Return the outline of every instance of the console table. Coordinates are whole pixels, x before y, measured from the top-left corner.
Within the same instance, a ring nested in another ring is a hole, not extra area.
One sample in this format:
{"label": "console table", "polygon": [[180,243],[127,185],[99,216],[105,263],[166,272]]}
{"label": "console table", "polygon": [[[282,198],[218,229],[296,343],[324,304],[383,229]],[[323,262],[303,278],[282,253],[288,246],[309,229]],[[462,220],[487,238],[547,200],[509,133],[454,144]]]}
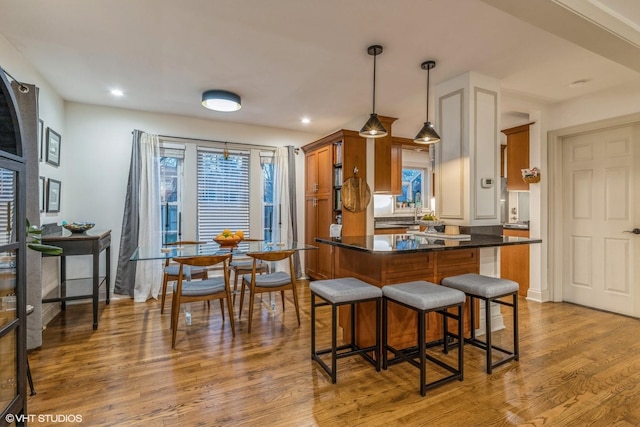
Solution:
{"label": "console table", "polygon": [[[64,250],[60,257],[60,287],[59,296],[51,298],[43,298],[42,303],[61,302],[61,309],[66,310],[66,301],[87,299],[92,298],[93,304],[93,329],[98,329],[98,313],[99,291],[100,286],[104,283],[106,290],[106,305],[110,303],[110,255],[111,231],[90,230],[83,233],[72,233],[64,229],[61,232],[42,236],[42,243],[60,247]],[[92,255],[92,278],[66,279],[66,256]],[[100,269],[100,254],[105,250],[105,276],[99,276]],[[84,293],[88,288],[92,293]]]}

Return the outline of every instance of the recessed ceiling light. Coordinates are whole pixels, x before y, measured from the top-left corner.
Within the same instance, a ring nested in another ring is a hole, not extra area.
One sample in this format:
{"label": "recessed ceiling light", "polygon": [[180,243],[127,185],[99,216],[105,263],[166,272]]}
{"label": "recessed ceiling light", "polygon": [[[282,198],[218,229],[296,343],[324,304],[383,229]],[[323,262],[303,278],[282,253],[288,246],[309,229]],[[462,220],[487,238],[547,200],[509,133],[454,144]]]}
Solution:
{"label": "recessed ceiling light", "polygon": [[305,124],[309,124],[311,120],[307,117],[303,117],[301,120],[302,123]]}
{"label": "recessed ceiling light", "polygon": [[586,84],[589,80],[587,79],[579,79],[581,80],[577,80],[570,83],[569,86],[570,88],[574,88],[582,86]]}
{"label": "recessed ceiling light", "polygon": [[119,89],[113,89],[109,92],[114,96],[115,96],[119,97],[124,95],[123,91]]}

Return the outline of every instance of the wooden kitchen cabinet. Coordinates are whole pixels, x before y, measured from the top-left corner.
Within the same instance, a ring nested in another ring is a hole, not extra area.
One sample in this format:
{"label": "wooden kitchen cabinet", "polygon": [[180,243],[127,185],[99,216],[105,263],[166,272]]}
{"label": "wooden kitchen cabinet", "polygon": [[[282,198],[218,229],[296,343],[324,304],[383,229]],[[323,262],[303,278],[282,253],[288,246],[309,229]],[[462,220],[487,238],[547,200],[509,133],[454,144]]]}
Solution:
{"label": "wooden kitchen cabinet", "polygon": [[[511,246],[504,246],[500,248],[500,277],[514,281],[519,284],[519,290],[518,294],[522,296],[527,296],[527,292],[530,284],[530,250],[529,245],[515,245]],[[525,237],[529,237],[529,230],[517,229],[503,229],[503,235],[508,236]]]}
{"label": "wooden kitchen cabinet", "polygon": [[388,132],[387,136],[380,138],[374,140],[375,153],[374,176],[374,192],[378,194],[387,194],[398,195],[402,193],[402,146],[394,143],[392,135],[392,124],[397,119],[393,118],[381,116],[378,117]]}
{"label": "wooden kitchen cabinet", "polygon": [[315,237],[328,237],[330,225],[339,221],[342,223],[342,236],[366,235],[366,211],[354,213],[342,208],[340,193],[343,181],[353,176],[356,169],[358,177],[366,177],[366,141],[354,131],[341,130],[302,147],[305,155],[305,243],[318,247],[318,250],[305,251],[305,270],[307,275],[314,279],[325,279],[332,278],[334,273],[333,247],[326,245],[317,245]]}
{"label": "wooden kitchen cabinet", "polygon": [[522,176],[521,169],[526,169],[530,168],[529,161],[529,126],[534,123],[530,123],[503,130],[501,132],[506,135],[507,139],[506,154],[506,158],[507,169],[506,167],[507,187],[507,191],[524,191],[529,190],[529,183],[523,181]]}
{"label": "wooden kitchen cabinet", "polygon": [[[443,278],[466,273],[480,273],[479,248],[464,248],[444,251],[404,253],[402,254],[378,253],[338,247],[338,260],[337,277],[355,277],[377,287],[418,280],[439,284]],[[396,349],[416,344],[417,317],[413,311],[396,304],[389,304],[390,325],[388,333],[389,341]],[[358,306],[356,313],[356,327],[357,343],[362,347],[370,345],[375,341],[375,328],[371,328],[374,323],[375,303],[366,303]],[[427,319],[427,328],[426,337],[427,341],[433,341],[442,337],[442,320],[436,313],[429,313]],[[350,317],[346,315],[350,307],[341,307],[339,322],[345,335],[342,339],[350,340]],[[465,305],[464,330],[468,334],[470,330],[470,306],[468,298]],[[475,320],[477,325],[479,318],[478,301],[476,301]],[[455,330],[455,322],[450,322],[451,331]]]}

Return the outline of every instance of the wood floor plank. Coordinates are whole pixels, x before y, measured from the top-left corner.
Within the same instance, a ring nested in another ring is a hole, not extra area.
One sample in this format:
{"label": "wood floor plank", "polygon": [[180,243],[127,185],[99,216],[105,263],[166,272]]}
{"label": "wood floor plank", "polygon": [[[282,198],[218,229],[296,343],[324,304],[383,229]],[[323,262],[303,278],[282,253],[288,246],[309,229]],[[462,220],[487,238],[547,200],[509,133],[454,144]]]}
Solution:
{"label": "wood floor plank", "polygon": [[[285,313],[277,294],[275,314],[258,300],[254,309],[253,332],[247,334],[248,310],[246,301],[240,322],[236,319],[236,337],[232,337],[228,313],[222,323],[219,304],[192,304],[192,324],[187,326],[182,315],[178,325],[176,350],[171,350],[170,312],[161,315],[158,301],[134,304],[131,300],[116,300],[101,309],[99,330],[92,331],[90,304],[74,304],[49,324],[43,336],[43,346],[29,354],[37,395],[28,398],[29,414],[77,414],[83,416],[83,425],[174,426],[180,425],[317,426],[347,425],[351,426],[426,425],[451,426],[521,425],[538,426],[581,425],[624,426],[640,424],[640,320],[563,303],[535,303],[520,299],[521,360],[503,365],[487,376],[483,351],[466,345],[464,382],[455,381],[429,391],[424,399],[418,392],[418,369],[407,364],[394,365],[380,373],[359,357],[339,360],[338,384],[333,385],[328,377],[310,358],[310,294],[306,281],[299,288],[302,326],[298,326],[290,295],[285,299]],[[329,310],[319,313],[320,346],[329,344]],[[495,333],[495,342],[511,345],[510,330]],[[505,325],[509,325],[510,315],[505,313]]]}

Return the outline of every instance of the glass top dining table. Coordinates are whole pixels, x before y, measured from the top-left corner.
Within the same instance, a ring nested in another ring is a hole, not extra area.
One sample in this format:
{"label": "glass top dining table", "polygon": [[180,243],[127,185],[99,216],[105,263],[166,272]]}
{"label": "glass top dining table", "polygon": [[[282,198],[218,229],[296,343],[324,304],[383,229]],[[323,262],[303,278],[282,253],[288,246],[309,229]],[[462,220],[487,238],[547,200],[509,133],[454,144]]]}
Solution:
{"label": "glass top dining table", "polygon": [[159,260],[170,258],[185,256],[189,256],[212,255],[230,253],[237,254],[258,253],[262,253],[286,250],[297,250],[295,251],[317,249],[317,247],[294,241],[282,242],[273,243],[261,240],[249,240],[240,242],[235,246],[222,246],[215,242],[196,244],[188,244],[180,246],[168,246],[150,247],[138,246],[130,258],[130,261]]}

